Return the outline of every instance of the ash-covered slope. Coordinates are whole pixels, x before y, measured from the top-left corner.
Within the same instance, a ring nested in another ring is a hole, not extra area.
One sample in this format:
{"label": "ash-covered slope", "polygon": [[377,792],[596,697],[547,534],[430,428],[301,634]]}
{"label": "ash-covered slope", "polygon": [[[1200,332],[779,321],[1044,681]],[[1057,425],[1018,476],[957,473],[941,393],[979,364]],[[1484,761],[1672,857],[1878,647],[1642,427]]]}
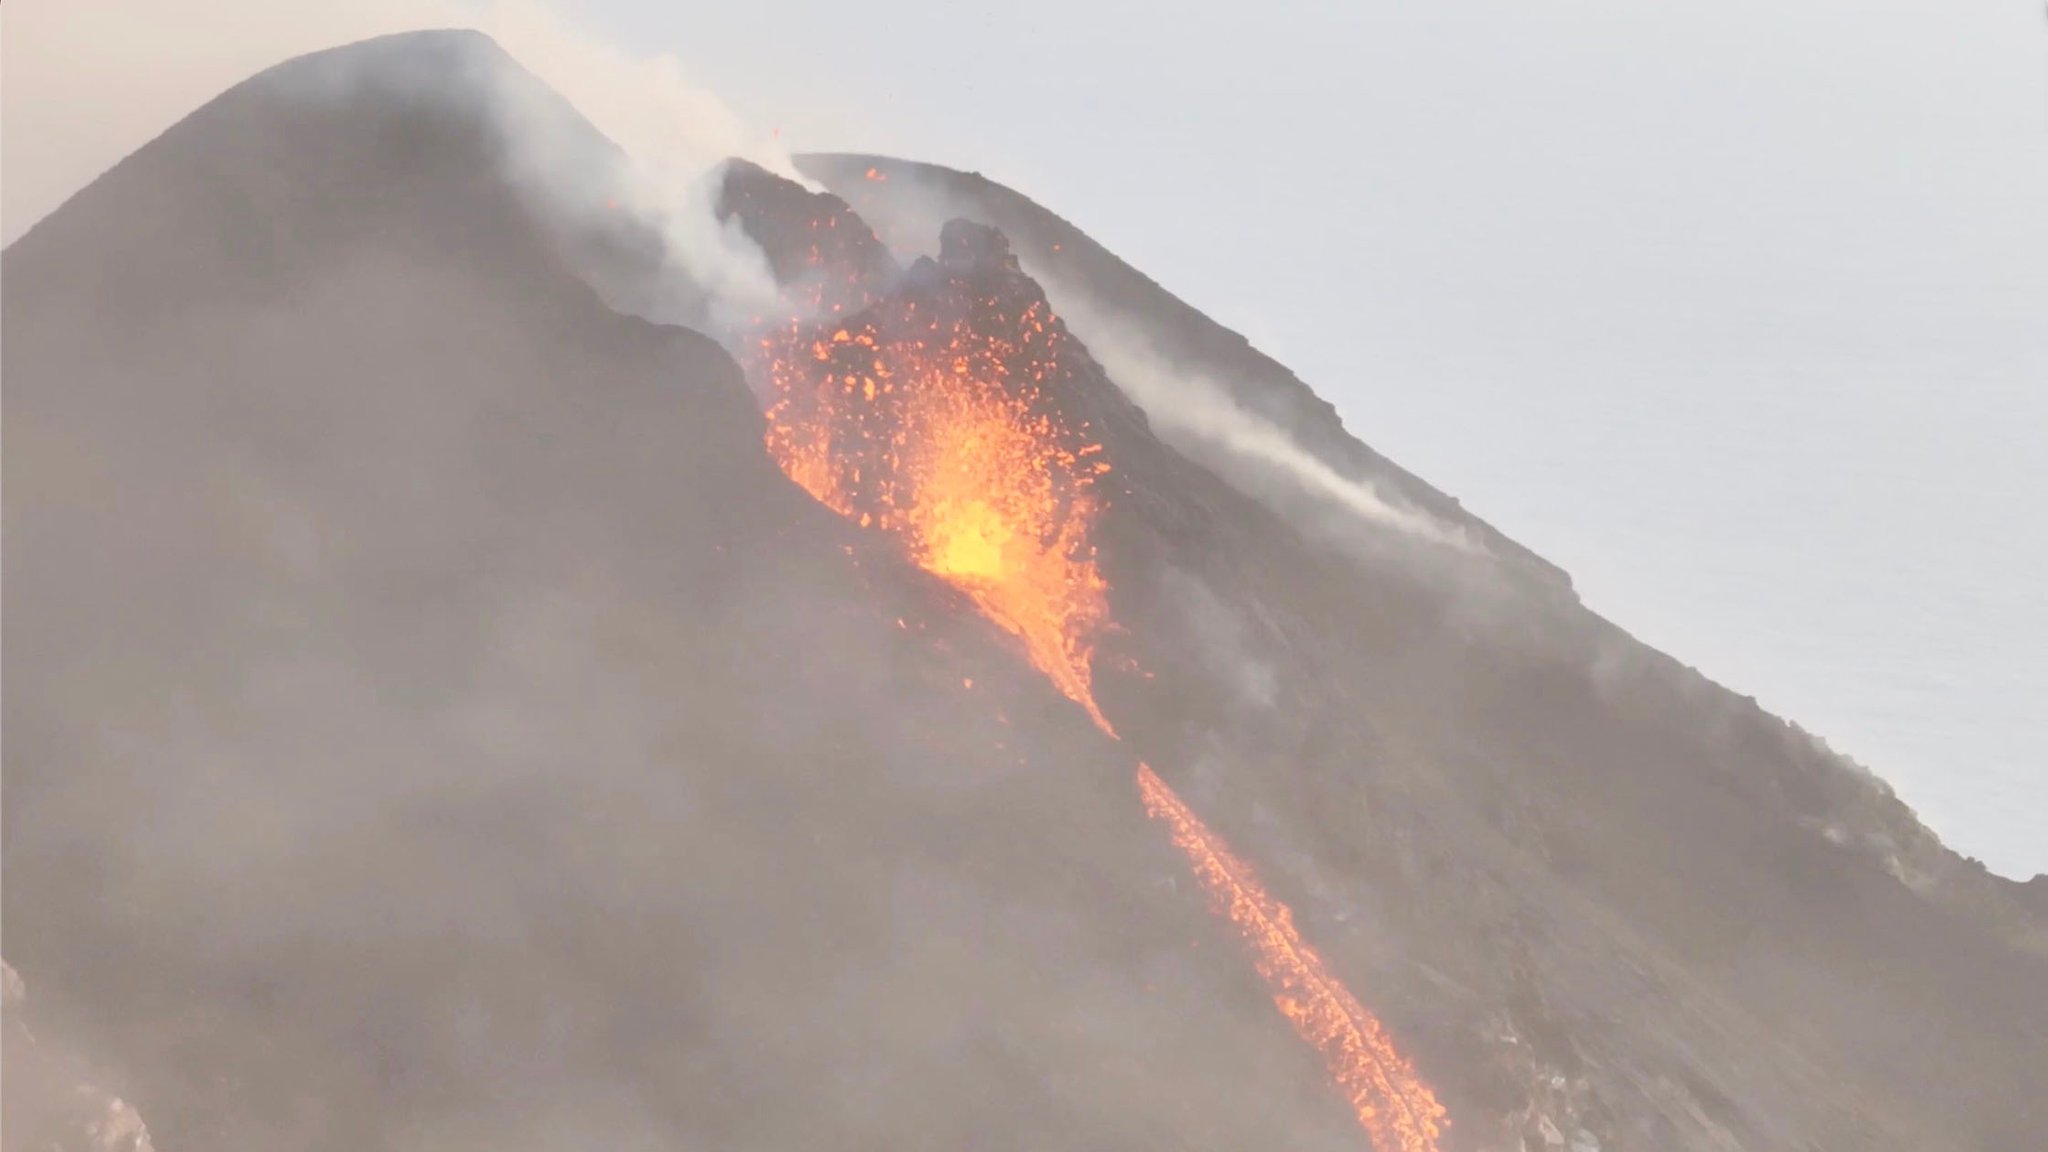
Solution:
{"label": "ash-covered slope", "polygon": [[614,314],[568,269],[561,240],[505,176],[505,151],[470,82],[508,63],[481,37],[443,33],[379,41],[292,62],[234,89],[125,161],[5,252],[5,908],[7,959],[36,991],[26,1025],[93,1055],[95,1084],[135,1105],[161,1152],[307,1149],[1349,1147],[1356,1134],[1197,900],[1126,786],[1131,764],[954,594],[812,502],[763,455],[761,418],[732,360],[706,337]]}
{"label": "ash-covered slope", "polygon": [[[1179,452],[1056,316],[1042,400],[1102,445],[1105,502],[1095,541],[1114,625],[1098,638],[1092,692],[1124,741],[1114,745],[963,597],[783,478],[738,365],[708,338],[608,311],[664,263],[647,238],[547,201],[491,100],[549,98],[479,36],[396,37],[290,63],[229,93],[126,161],[4,253],[6,956],[36,992],[21,1025],[91,1057],[90,1083],[136,1106],[158,1149],[695,1147],[1359,1147],[1360,1134],[1129,787],[1141,755],[1252,862],[1450,1107],[1446,1149],[1489,1152],[1576,1138],[1610,1149],[2031,1148],[2044,1124],[2029,1096],[2048,1062],[2041,912],[1931,840],[1897,801],[1794,730],[1573,606],[1540,565],[1348,442],[1296,383],[1245,359],[1241,401],[1430,515],[1461,525],[1506,565],[1446,549],[1334,550],[1198,451]],[[848,205],[736,166],[727,199],[799,298],[896,332],[912,312],[1049,316],[1034,269],[1038,236],[1015,262],[998,232],[935,220],[892,259]],[[1176,361],[1237,382],[1228,334],[1110,265],[1090,290],[1134,316]],[[611,151],[588,128],[566,153],[601,168]]]}
{"label": "ash-covered slope", "polygon": [[[1115,480],[1097,541],[1117,624],[1095,686],[1112,723],[1263,868],[1311,936],[1412,1050],[1451,1108],[1450,1148],[1499,1148],[1577,1136],[1603,1147],[1671,1149],[1889,1148],[1998,1150],[2031,1146],[2043,1124],[2030,1095],[2048,1064],[2048,936],[2018,890],[1948,852],[1877,782],[1800,731],[1639,643],[1578,606],[1461,556],[1367,565],[1325,547],[1161,441],[1100,365],[1069,337],[1051,366],[1030,369],[1056,403],[1099,435]],[[843,322],[855,332],[901,324],[892,316],[1030,310],[1045,297],[998,237],[954,221],[939,235],[890,237],[898,250],[938,252],[887,279],[842,268],[871,306]],[[812,238],[852,226],[846,200],[760,195],[762,173],[745,171],[745,223],[782,267],[830,257]],[[857,209],[924,219],[929,190],[863,175],[837,185]],[[1200,366],[1204,350],[1169,347],[1168,353]],[[1144,296],[1115,305],[1143,316]],[[1073,233],[1037,238],[1067,248]]]}

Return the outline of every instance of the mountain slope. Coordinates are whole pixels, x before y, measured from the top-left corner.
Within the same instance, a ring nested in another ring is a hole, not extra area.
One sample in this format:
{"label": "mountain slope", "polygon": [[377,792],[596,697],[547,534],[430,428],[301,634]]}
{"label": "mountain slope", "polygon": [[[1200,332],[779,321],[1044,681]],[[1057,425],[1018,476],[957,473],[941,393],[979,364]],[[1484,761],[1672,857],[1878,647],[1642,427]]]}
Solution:
{"label": "mountain slope", "polygon": [[[1012,241],[1024,269],[1045,283],[1061,310],[1091,319],[1087,327],[1106,329],[1130,326],[1167,369],[1202,378],[1219,389],[1228,405],[1269,423],[1278,434],[1345,479],[1382,489],[1392,499],[1449,524],[1548,582],[1569,590],[1569,576],[1491,527],[1448,496],[1385,457],[1346,430],[1336,410],[1290,370],[1173,295],[1054,213],[977,173],[963,173],[938,165],[863,154],[810,154],[797,159],[798,168],[846,198],[888,238],[930,234],[945,220],[960,215],[1000,228]],[[1176,435],[1170,428],[1161,433],[1212,470],[1230,474],[1241,461],[1201,433]]]}
{"label": "mountain slope", "polygon": [[[819,168],[844,201],[735,164],[726,201],[791,289],[860,331],[912,332],[912,317],[1032,319],[1058,337],[1032,403],[1093,439],[1106,466],[1091,546],[1109,613],[1086,671],[1113,741],[972,594],[924,573],[897,537],[835,516],[779,470],[741,364],[709,337],[616,313],[665,262],[630,225],[590,232],[503,131],[499,101],[551,99],[481,36],[448,32],[375,41],[287,63],[229,92],[130,158],[7,249],[3,265],[6,957],[36,991],[25,1025],[94,1056],[94,1084],[136,1106],[157,1148],[974,1147],[1358,1148],[1362,1135],[1131,785],[1140,758],[1241,853],[1449,1107],[1453,1152],[1591,1142],[1604,1149],[2028,1148],[2042,1127],[2030,1094],[2048,1067],[2048,936],[2038,906],[1944,850],[1883,787],[1790,726],[1586,613],[1557,573],[1349,437],[1301,382],[1020,196],[923,166]],[[1127,393],[1110,356],[1060,319],[1065,279],[1037,280],[1054,248],[1086,254],[1086,304],[1136,319],[1155,351],[1294,436],[1319,460],[1479,545],[1418,539],[1398,521],[1331,526]],[[603,165],[611,146],[576,125],[569,154]]]}
{"label": "mountain slope", "polygon": [[[1942,848],[1883,786],[1793,727],[1644,646],[1575,604],[1443,554],[1419,564],[1335,563],[1313,536],[1276,533],[1266,511],[1186,470],[1214,447],[1175,441],[1185,459],[1132,430],[1162,424],[1158,411],[1105,427],[1131,515],[1107,514],[1102,542],[1129,648],[1155,676],[1110,710],[1156,764],[1207,764],[1210,784],[1195,794],[1281,870],[1303,916],[1368,921],[1351,963],[1384,957],[1372,984],[1451,1018],[1437,1028],[1411,1018],[1408,1029],[1463,1078],[1466,1108],[1569,1112],[1609,1137],[1661,1147],[2013,1147],[2032,1137],[2024,1086],[2048,1067],[2048,978],[2040,920],[2012,886]],[[1286,416],[1274,378],[1154,286],[1123,283],[1106,253],[1051,214],[979,178],[870,157],[806,158],[800,163],[864,216],[917,225],[953,212],[1025,234],[1020,263],[1066,283],[1065,259],[1091,259],[1085,293],[1112,293],[1119,320],[1142,329],[1169,361],[1239,388],[1243,404]],[[1188,647],[1205,629],[1171,609],[1178,599],[1234,621],[1222,659]],[[1228,711],[1232,668],[1259,667],[1271,705]],[[1119,382],[1097,364],[1087,403],[1098,413]],[[1489,1089],[1477,1067],[1496,1061],[1522,1069]],[[1309,443],[1325,453],[1338,430],[1328,423]],[[895,248],[915,247],[916,235],[883,229]],[[1474,527],[1515,568],[1514,552]],[[1553,1075],[1562,1092],[1530,1089]]]}
{"label": "mountain slope", "polygon": [[97,1055],[105,1087],[136,1106],[159,1149],[745,1147],[854,1142],[900,1147],[1247,1146],[1276,1131],[1302,1147],[1345,1147],[1347,1122],[1224,947],[1190,948],[1214,931],[1124,785],[1130,763],[953,594],[811,502],[762,454],[760,418],[732,360],[706,337],[609,312],[513,183],[470,78],[509,64],[481,37],[447,33],[374,42],[284,65],[233,90],[131,157],[5,253],[6,957],[37,991],[29,1024]]}

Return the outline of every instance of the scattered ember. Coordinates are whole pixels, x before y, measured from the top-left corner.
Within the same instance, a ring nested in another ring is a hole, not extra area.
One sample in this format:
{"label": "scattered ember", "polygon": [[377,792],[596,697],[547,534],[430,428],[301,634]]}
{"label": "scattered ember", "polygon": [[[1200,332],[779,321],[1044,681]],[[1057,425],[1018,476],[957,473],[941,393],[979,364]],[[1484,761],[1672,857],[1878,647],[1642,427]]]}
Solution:
{"label": "scattered ember", "polygon": [[[958,222],[946,228],[939,263],[922,262],[882,297],[860,266],[831,259],[872,234],[841,225],[834,214],[811,222],[810,235],[834,234],[834,242],[809,244],[810,296],[792,302],[800,315],[760,338],[753,370],[771,398],[765,439],[769,452],[790,478],[843,517],[893,536],[919,565],[963,591],[990,620],[1021,640],[1030,661],[1113,738],[1116,734],[1093,697],[1094,640],[1111,619],[1091,533],[1103,506],[1096,487],[1110,467],[1088,427],[1071,425],[1044,390],[1062,376],[1064,331],[1041,296],[1018,272],[999,233]],[[1290,911],[1149,766],[1137,766],[1142,805],[1187,859],[1215,908],[1237,930],[1284,1018],[1317,1053],[1378,1152],[1436,1152],[1446,1112],[1382,1028],[1296,931]],[[826,301],[857,301],[861,307],[836,317]]]}

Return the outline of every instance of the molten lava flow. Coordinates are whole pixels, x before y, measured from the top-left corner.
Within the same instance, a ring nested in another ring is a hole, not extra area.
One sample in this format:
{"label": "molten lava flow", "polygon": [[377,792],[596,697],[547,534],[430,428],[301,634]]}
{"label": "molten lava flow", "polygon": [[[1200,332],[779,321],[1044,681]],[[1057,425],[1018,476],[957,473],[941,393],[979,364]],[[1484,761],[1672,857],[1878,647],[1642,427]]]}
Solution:
{"label": "molten lava flow", "polygon": [[1273,990],[1274,1002],[1298,1034],[1321,1054],[1330,1075],[1348,1099],[1377,1149],[1422,1152],[1435,1149],[1445,1109],[1393,1046],[1376,1019],[1354,998],[1295,929],[1290,910],[1262,887],[1250,869],[1147,765],[1139,764],[1138,783],[1147,814],[1167,825],[1173,841],[1186,855],[1217,910],[1229,918],[1253,950],[1258,972]]}
{"label": "molten lava flow", "polygon": [[[894,535],[922,567],[963,591],[989,619],[1021,640],[1032,663],[1113,738],[1114,731],[1094,700],[1091,667],[1094,639],[1110,618],[1090,534],[1100,507],[1094,483],[1109,470],[1100,445],[1069,424],[1042,391],[1060,370],[1062,330],[1036,293],[982,296],[971,282],[948,275],[941,292],[877,300],[844,325],[813,326],[799,320],[761,340],[757,365],[771,391],[766,447],[790,478],[844,517]],[[1380,1026],[1299,936],[1289,911],[1149,767],[1139,764],[1137,782],[1146,813],[1164,824],[1215,904],[1250,946],[1257,970],[1295,1031],[1317,1051],[1379,1152],[1435,1152],[1444,1110]]]}

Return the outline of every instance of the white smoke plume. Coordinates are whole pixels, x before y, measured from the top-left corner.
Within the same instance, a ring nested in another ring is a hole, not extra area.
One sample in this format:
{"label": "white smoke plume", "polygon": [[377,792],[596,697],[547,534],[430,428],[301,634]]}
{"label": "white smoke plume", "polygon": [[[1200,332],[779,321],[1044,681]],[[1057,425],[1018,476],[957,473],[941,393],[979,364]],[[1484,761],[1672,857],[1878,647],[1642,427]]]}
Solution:
{"label": "white smoke plume", "polygon": [[[776,138],[756,131],[718,96],[692,83],[673,54],[637,55],[583,31],[555,10],[527,0],[499,0],[480,11],[474,23],[547,86],[561,95],[626,154],[625,168],[606,175],[619,206],[656,229],[679,273],[711,298],[714,322],[730,323],[774,300],[777,288],[759,249],[734,222],[719,222],[713,209],[717,183],[705,177],[727,157],[741,157],[807,185]],[[499,103],[521,183],[544,194],[580,179],[561,145],[558,120],[522,101],[524,90],[505,85]]]}
{"label": "white smoke plume", "polygon": [[1371,525],[1465,552],[1478,552],[1483,549],[1461,528],[1385,496],[1370,483],[1345,476],[1310,452],[1277,424],[1238,405],[1226,385],[1167,357],[1133,326],[1115,319],[1110,311],[1048,278],[1044,283],[1057,311],[1128,397],[1145,410],[1164,439],[1185,449],[1201,446],[1220,450],[1239,466],[1228,478],[1256,497],[1272,497],[1274,481],[1283,481],[1316,501],[1349,514]]}
{"label": "white smoke plume", "polygon": [[[1348,477],[1310,451],[1275,422],[1238,404],[1228,384],[1166,353],[1147,336],[1142,324],[1023,255],[1024,270],[1041,283],[1054,309],[1128,397],[1144,409],[1162,438],[1306,531],[1342,543],[1387,533],[1479,556],[1487,549],[1467,531],[1382,492],[1372,482]],[[944,222],[957,216],[980,217],[980,208],[911,173],[897,172],[885,197],[856,197],[856,206],[901,260],[926,250]]]}
{"label": "white smoke plume", "polygon": [[342,5],[282,4],[251,0],[213,0],[201,13],[151,0],[71,0],[9,9],[0,42],[5,85],[5,170],[0,186],[0,241],[8,243],[128,154],[225,89],[282,59],[388,33],[460,26],[481,30],[621,148],[628,161],[596,172],[570,142],[562,117],[533,99],[531,86],[496,83],[494,110],[507,134],[516,179],[554,208],[604,203],[632,215],[661,236],[675,270],[711,297],[720,311],[734,315],[773,295],[773,283],[757,248],[735,229],[721,226],[712,212],[710,170],[731,155],[801,180],[776,137],[757,130],[717,95],[692,82],[675,55],[627,51],[589,32],[558,8],[530,0],[362,0]]}

